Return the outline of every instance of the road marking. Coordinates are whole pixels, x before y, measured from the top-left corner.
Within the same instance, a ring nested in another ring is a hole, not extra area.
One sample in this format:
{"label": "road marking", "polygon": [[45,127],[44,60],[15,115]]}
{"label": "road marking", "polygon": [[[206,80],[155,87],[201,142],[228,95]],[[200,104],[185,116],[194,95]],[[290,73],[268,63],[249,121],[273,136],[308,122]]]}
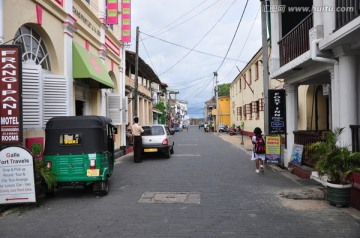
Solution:
{"label": "road marking", "polygon": [[201,155],[197,154],[174,154],[170,156],[183,157],[198,157]]}
{"label": "road marking", "polygon": [[198,146],[198,144],[176,144],[176,146]]}

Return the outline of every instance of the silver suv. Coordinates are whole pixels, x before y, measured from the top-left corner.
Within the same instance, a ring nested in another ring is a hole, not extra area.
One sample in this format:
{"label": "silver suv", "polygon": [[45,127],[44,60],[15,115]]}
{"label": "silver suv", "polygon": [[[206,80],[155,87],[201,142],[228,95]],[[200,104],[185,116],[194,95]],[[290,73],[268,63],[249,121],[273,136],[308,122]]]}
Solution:
{"label": "silver suv", "polygon": [[146,125],[141,127],[145,130],[142,134],[142,142],[143,152],[144,154],[149,153],[159,153],[163,154],[166,158],[170,158],[171,154],[175,153],[174,152],[174,142],[173,138],[174,136],[174,132],[171,132],[167,126],[158,124],[160,125]]}

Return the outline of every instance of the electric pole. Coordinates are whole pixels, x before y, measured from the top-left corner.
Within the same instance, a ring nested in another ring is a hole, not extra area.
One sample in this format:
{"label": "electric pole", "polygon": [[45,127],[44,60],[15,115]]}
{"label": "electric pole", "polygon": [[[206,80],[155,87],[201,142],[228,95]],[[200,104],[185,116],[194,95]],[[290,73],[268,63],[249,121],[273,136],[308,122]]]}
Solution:
{"label": "electric pole", "polygon": [[133,98],[134,102],[133,109],[134,118],[136,116],[138,116],[138,70],[139,52],[139,27],[136,27],[136,44],[135,61],[135,77],[134,94]]}
{"label": "electric pole", "polygon": [[216,87],[215,91],[216,97],[216,120],[215,129],[218,134],[219,130],[218,132],[219,127],[219,111],[218,96],[218,83],[217,76],[218,76],[217,72],[214,72],[215,83]]}
{"label": "electric pole", "polygon": [[263,80],[264,100],[264,131],[265,135],[268,135],[269,133],[268,117],[269,113],[268,108],[268,93],[269,85],[268,54],[268,43],[267,34],[266,13],[266,8],[267,10],[266,1],[264,0],[260,0],[261,2],[261,16],[262,36],[262,43],[263,63]]}

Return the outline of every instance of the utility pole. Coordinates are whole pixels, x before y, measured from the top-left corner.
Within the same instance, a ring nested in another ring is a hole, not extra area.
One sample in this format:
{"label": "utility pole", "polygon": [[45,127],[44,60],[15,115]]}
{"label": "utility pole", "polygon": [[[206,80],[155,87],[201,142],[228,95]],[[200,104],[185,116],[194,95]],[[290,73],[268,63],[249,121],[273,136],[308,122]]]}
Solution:
{"label": "utility pole", "polygon": [[139,28],[137,25],[136,30],[136,44],[135,61],[135,77],[134,94],[133,98],[134,102],[134,106],[133,111],[134,117],[137,116],[138,116],[138,71],[139,51]]}
{"label": "utility pole", "polygon": [[218,95],[218,83],[217,76],[218,76],[217,72],[214,72],[215,83],[216,87],[215,91],[216,97],[216,122],[215,129],[218,134],[219,130],[218,132],[219,127],[219,110]]}
{"label": "utility pole", "polygon": [[260,0],[261,2],[261,16],[262,36],[262,42],[263,62],[263,80],[264,100],[264,131],[265,135],[269,135],[269,127],[268,122],[269,124],[268,117],[269,113],[268,108],[268,93],[269,85],[268,54],[268,39],[267,34],[266,13],[266,8],[267,10],[266,1],[264,0]]}

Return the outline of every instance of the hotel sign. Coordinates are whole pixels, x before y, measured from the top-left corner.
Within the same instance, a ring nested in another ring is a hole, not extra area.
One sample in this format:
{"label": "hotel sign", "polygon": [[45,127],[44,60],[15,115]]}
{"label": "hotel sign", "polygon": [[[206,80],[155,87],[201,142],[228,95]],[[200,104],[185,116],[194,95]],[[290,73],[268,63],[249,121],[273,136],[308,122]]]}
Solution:
{"label": "hotel sign", "polygon": [[268,97],[269,103],[268,101],[269,117],[269,133],[270,135],[279,134],[286,134],[286,97],[285,90],[283,89],[274,89],[268,91]]}
{"label": "hotel sign", "polygon": [[2,45],[0,48],[0,68],[1,72],[0,89],[0,98],[1,102],[0,115],[0,141],[1,145],[20,144],[22,141],[22,70],[22,63],[20,46],[16,45]]}

